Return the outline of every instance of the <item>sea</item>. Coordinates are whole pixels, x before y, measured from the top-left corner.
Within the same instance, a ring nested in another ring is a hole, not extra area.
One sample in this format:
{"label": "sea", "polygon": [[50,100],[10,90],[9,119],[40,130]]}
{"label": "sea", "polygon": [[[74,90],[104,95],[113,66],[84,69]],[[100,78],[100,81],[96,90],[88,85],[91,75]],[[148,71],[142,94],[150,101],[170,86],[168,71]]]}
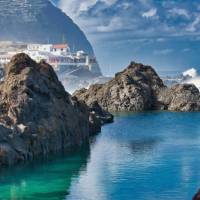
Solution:
{"label": "sea", "polygon": [[0,169],[0,200],[159,200],[190,200],[200,187],[200,113],[196,112],[187,113],[173,112],[147,112],[143,113],[119,113],[115,114],[115,122],[107,125],[102,128],[102,132],[91,139],[90,144],[85,146],[80,149],[73,152],[54,156],[47,158],[5,169]]}

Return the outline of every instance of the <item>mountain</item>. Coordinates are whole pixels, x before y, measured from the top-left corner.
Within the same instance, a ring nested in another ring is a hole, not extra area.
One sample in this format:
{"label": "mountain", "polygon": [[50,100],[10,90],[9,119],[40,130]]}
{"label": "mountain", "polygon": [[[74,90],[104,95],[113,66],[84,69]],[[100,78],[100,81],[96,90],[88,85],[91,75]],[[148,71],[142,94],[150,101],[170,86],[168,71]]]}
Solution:
{"label": "mountain", "polygon": [[67,42],[72,50],[83,50],[90,54],[93,54],[93,49],[91,45],[84,34],[76,24],[65,14],[58,8],[53,5],[49,0],[0,0],[0,25],[1,29],[0,34],[0,40],[5,41],[18,41],[23,42],[46,43],[56,43]]}

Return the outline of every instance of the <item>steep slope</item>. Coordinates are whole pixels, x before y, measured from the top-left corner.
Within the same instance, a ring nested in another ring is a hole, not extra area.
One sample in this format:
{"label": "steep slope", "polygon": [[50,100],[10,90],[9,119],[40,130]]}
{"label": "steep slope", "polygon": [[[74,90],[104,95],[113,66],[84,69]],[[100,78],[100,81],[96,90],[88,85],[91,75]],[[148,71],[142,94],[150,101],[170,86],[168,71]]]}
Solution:
{"label": "steep slope", "polygon": [[81,89],[73,94],[80,100],[84,100],[89,106],[92,102],[97,101],[105,110],[112,111],[134,111],[157,110],[188,111],[200,111],[200,95],[198,89],[193,85],[189,85],[185,84],[181,85],[176,85],[168,89],[163,83],[163,82],[155,71],[151,66],[147,66],[139,63],[132,62],[125,70],[121,72],[116,74],[112,80],[105,84],[99,84],[93,85],[88,89]]}
{"label": "steep slope", "polygon": [[[99,113],[95,112],[95,110],[87,107],[83,102],[79,102],[76,98],[72,98],[64,89],[64,88],[58,79],[52,67],[44,62],[38,64],[32,60],[25,54],[19,54],[12,58],[11,62],[7,65],[5,75],[4,81],[0,83],[0,165],[6,165],[34,158],[39,155],[45,155],[49,153],[58,152],[75,146],[79,146],[84,143],[89,141],[89,136],[101,130],[101,126],[104,122],[106,123],[105,112]],[[98,115],[102,113],[102,117]]]}
{"label": "steep slope", "polygon": [[90,44],[84,34],[79,28],[69,17],[64,14],[61,10],[56,7],[48,0],[0,0],[0,25],[1,29],[0,34],[0,40],[6,40],[26,42],[45,43],[58,43],[62,42],[66,40],[71,48],[75,50],[84,50],[88,53],[93,54],[93,50]]}

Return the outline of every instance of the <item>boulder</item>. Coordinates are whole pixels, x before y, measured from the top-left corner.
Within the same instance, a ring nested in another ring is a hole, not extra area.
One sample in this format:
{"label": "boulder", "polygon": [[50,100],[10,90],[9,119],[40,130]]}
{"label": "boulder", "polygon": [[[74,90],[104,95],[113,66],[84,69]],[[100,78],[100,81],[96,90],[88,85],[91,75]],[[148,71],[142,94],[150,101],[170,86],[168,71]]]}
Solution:
{"label": "boulder", "polygon": [[89,106],[90,113],[93,113],[96,117],[96,118],[100,120],[102,126],[103,125],[108,123],[112,123],[114,120],[114,116],[110,113],[101,108],[101,107],[97,101],[93,101],[95,102],[92,102]]}
{"label": "boulder", "polygon": [[147,66],[137,63],[132,62],[125,70],[121,72],[116,74],[112,80],[105,84],[100,84],[92,85],[88,90],[84,89],[75,92],[74,95],[78,97],[78,99],[83,100],[89,105],[96,100],[105,110],[112,111],[140,111],[149,110],[153,109],[153,108],[156,103],[158,94],[161,89],[165,88],[165,86],[153,68],[149,66]]}
{"label": "boulder", "polygon": [[133,111],[137,112],[149,110],[159,110],[182,111],[200,111],[200,97],[199,90],[195,86],[190,84],[176,85],[169,88],[166,87],[161,79],[152,67],[138,63],[132,62],[125,70],[121,72],[116,74],[114,78],[108,82],[104,84],[96,84],[89,87],[89,89],[82,89],[75,92],[74,95],[80,100],[84,100],[89,107],[93,102],[97,102],[104,110],[113,112],[124,111]]}
{"label": "boulder", "polygon": [[173,111],[199,111],[200,109],[200,97],[199,90],[194,85],[190,84],[178,84],[163,90],[159,93],[158,102],[160,102],[161,108],[162,109]]}
{"label": "boulder", "polygon": [[[89,141],[89,136],[101,130],[101,125],[95,115],[91,122],[91,115],[93,115],[88,107],[84,102],[80,102],[67,93],[57,77],[52,67],[44,62],[37,63],[25,54],[18,54],[12,58],[11,62],[5,67],[5,78],[0,84],[0,166],[12,164],[22,161],[28,160],[40,155],[46,155],[50,153],[54,153],[73,148]],[[97,127],[97,122],[100,125]]]}

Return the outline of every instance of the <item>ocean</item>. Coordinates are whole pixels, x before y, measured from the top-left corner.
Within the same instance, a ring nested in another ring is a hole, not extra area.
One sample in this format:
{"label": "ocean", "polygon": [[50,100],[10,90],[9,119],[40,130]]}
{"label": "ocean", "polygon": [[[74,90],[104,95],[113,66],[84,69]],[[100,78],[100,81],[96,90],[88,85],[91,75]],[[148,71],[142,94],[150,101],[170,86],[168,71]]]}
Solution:
{"label": "ocean", "polygon": [[146,112],[144,113],[121,113],[116,115],[114,124],[105,125],[102,129],[102,133],[91,139],[90,145],[74,152],[58,156],[54,156],[44,159],[6,169],[0,170],[0,199],[3,200],[63,200],[155,200],[159,199],[166,200],[190,200],[200,187],[200,113],[158,112]]}

